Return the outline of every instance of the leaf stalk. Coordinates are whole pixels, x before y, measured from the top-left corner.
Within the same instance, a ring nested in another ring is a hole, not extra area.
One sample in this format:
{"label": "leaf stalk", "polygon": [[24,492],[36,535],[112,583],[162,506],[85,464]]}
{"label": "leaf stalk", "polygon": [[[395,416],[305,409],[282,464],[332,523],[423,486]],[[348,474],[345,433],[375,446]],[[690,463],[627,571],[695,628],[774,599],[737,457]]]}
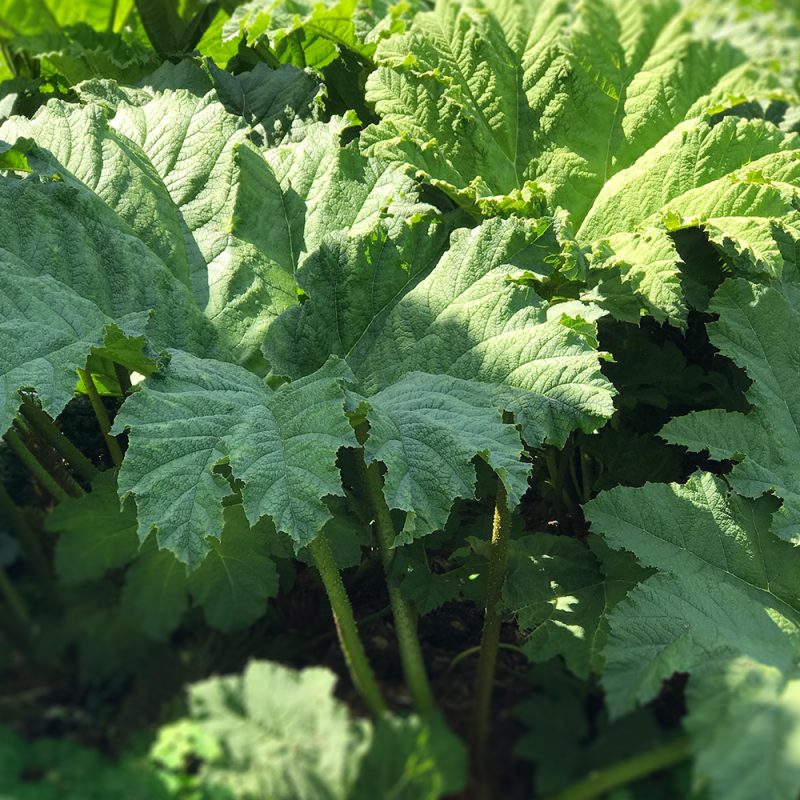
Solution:
{"label": "leaf stalk", "polygon": [[45,490],[55,499],[60,501],[65,499],[70,495],[47,470],[28,447],[16,431],[12,428],[7,431],[3,437],[12,451]]}
{"label": "leaf stalk", "polygon": [[88,396],[113,463],[117,468],[122,464],[123,454],[116,437],[111,434],[111,423],[91,374],[88,370],[78,369],[78,373]]}
{"label": "leaf stalk", "polygon": [[549,798],[549,800],[593,800],[612,791],[686,760],[690,756],[688,739],[683,736],[672,741],[600,770],[596,771]]}
{"label": "leaf stalk", "polygon": [[362,644],[354,617],[351,604],[329,545],[322,533],[308,546],[321,577],[333,611],[333,615],[341,646],[353,681],[371,714],[376,717],[386,712],[386,706],[372,669]]}
{"label": "leaf stalk", "polygon": [[476,678],[471,736],[471,761],[474,783],[479,796],[483,796],[487,782],[487,762],[490,727],[492,694],[501,627],[500,601],[506,574],[511,523],[511,511],[504,485],[498,480],[490,550],[485,613]]}
{"label": "leaf stalk", "polygon": [[357,457],[358,469],[372,516],[383,563],[388,592],[393,614],[399,650],[407,685],[417,711],[424,714],[436,708],[417,631],[416,615],[410,603],[404,598],[392,569],[396,534],[390,511],[384,496],[382,482],[377,463],[367,467],[361,451]]}
{"label": "leaf stalk", "polygon": [[49,443],[53,448],[83,480],[90,482],[97,475],[97,469],[85,455],[62,433],[48,414],[34,401],[29,396],[24,396],[21,410],[25,419],[45,441]]}

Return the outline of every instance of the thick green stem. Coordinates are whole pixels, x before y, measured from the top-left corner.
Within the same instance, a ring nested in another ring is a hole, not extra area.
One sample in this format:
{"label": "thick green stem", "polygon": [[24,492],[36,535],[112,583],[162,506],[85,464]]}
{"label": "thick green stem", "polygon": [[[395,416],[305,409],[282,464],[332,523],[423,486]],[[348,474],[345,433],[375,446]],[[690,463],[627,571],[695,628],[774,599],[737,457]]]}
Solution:
{"label": "thick green stem", "polygon": [[689,756],[689,744],[686,738],[682,737],[601,770],[596,771],[550,798],[550,800],[594,800],[612,791],[686,760]]}
{"label": "thick green stem", "polygon": [[393,547],[396,534],[390,511],[384,497],[382,482],[377,463],[367,467],[362,454],[358,454],[357,461],[365,493],[370,506],[383,563],[401,659],[408,688],[417,711],[424,713],[434,709],[435,703],[428,677],[417,631],[416,615],[409,602],[403,597],[392,568],[394,553]]}
{"label": "thick green stem", "polygon": [[331,605],[334,619],[342,649],[353,681],[364,700],[371,714],[377,717],[386,711],[385,703],[359,636],[351,605],[334,558],[327,541],[321,533],[311,544],[309,548],[321,577]]}
{"label": "thick green stem", "polygon": [[113,462],[116,467],[121,466],[123,455],[117,439],[111,435],[111,423],[93,379],[88,370],[79,369],[78,372],[90,401]]}
{"label": "thick green stem", "polygon": [[37,432],[42,438],[46,440],[83,480],[90,482],[96,475],[97,469],[83,453],[61,432],[47,413],[29,397],[23,398],[22,413],[26,420]]}
{"label": "thick green stem", "polygon": [[502,482],[498,481],[491,543],[484,623],[480,647],[480,653],[474,695],[474,703],[471,736],[471,761],[477,797],[486,793],[487,777],[487,751],[490,728],[492,693],[501,626],[500,601],[507,568],[508,545],[511,523],[511,511],[508,507],[507,495]]}
{"label": "thick green stem", "polygon": [[42,487],[56,499],[60,501],[69,497],[67,492],[45,468],[28,448],[15,430],[9,429],[4,436],[6,442],[17,457],[38,481]]}
{"label": "thick green stem", "polygon": [[132,388],[130,373],[125,367],[115,362],[114,366],[115,372],[121,391],[123,395],[128,395]]}
{"label": "thick green stem", "polygon": [[39,540],[22,513],[7,492],[4,486],[0,483],[0,514],[15,535],[18,539],[49,600],[55,600],[55,586],[50,568]]}

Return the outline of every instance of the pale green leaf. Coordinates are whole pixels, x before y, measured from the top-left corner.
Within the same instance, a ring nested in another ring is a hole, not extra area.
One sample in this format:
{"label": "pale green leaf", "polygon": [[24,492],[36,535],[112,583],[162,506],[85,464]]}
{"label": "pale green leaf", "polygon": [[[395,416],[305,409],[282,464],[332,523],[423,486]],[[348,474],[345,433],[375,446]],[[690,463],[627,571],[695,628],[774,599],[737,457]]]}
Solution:
{"label": "pale green leaf", "polygon": [[[682,263],[667,234],[679,227],[703,226],[726,257],[741,271],[780,274],[780,254],[767,226],[789,208],[797,175],[789,177],[772,157],[782,150],[798,150],[798,141],[770,122],[717,118],[725,112],[745,107],[748,101],[793,97],[773,59],[753,59],[743,41],[712,34],[706,18],[675,0],[604,0],[574,5],[555,0],[526,4],[516,0],[478,0],[465,4],[440,0],[432,12],[418,14],[408,32],[381,42],[375,58],[380,67],[370,77],[366,92],[382,121],[366,129],[362,138],[367,152],[402,163],[474,213],[541,215],[543,203],[564,208],[578,229],[577,243],[590,254],[590,285],[600,283],[606,309],[625,321],[635,321],[645,312],[683,327],[687,311],[679,278]],[[758,190],[752,188],[749,163],[766,180]],[[616,286],[605,273],[610,266],[620,270]]]}
{"label": "pale green leaf", "polygon": [[249,664],[243,675],[210,679],[190,687],[191,715],[203,732],[219,743],[219,758],[203,767],[203,779],[206,786],[226,790],[243,799],[306,800],[345,798],[357,775],[358,765],[368,746],[369,729],[367,723],[351,723],[346,707],[333,696],[335,677],[329,670],[317,667],[296,671],[270,662],[253,662]]}
{"label": "pale green leaf", "polygon": [[725,103],[735,104],[731,94],[763,96],[779,84],[767,65],[749,68],[748,54],[723,40],[698,34],[679,3],[661,0],[639,3],[611,0],[570,6],[557,0],[526,4],[512,0],[490,0],[463,5],[441,1],[433,12],[418,14],[408,32],[382,42],[375,57],[380,67],[370,78],[366,92],[383,121],[366,133],[372,149],[407,163],[460,201],[473,207],[496,202],[536,181],[553,203],[565,207],[579,223],[606,181],[646,152],[682,120],[701,116]]}
{"label": "pale green leaf", "polygon": [[200,770],[202,785],[245,800],[321,800],[364,800],[375,797],[395,797],[399,800],[434,800],[463,788],[466,766],[464,747],[436,716],[399,718],[388,715],[375,723],[351,720],[347,707],[333,696],[335,675],[327,669],[310,667],[299,672],[274,663],[252,661],[242,676],[214,678],[189,687],[191,717],[207,756]]}
{"label": "pale green leaf", "polygon": [[244,39],[252,46],[268,44],[280,62],[321,69],[337,58],[342,50],[347,50],[365,62],[370,62],[379,38],[402,29],[404,12],[415,3],[393,2],[389,0],[328,0],[321,2],[314,0],[251,0],[237,7],[224,29],[224,39],[231,41]]}

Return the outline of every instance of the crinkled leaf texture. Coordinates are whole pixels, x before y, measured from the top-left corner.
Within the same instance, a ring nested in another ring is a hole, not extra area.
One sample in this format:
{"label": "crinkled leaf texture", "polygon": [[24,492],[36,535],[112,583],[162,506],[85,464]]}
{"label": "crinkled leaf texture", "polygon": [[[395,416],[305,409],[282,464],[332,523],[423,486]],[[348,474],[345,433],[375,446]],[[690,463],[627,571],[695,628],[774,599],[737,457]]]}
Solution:
{"label": "crinkled leaf texture", "polygon": [[[19,387],[37,388],[46,411],[56,417],[71,395],[76,371],[115,328],[132,337],[145,333],[154,348],[174,347],[194,354],[244,362],[263,370],[260,345],[266,330],[279,313],[298,302],[292,273],[328,231],[363,230],[392,223],[394,205],[405,214],[418,209],[412,183],[395,168],[382,166],[359,155],[355,146],[340,147],[341,134],[354,122],[347,118],[315,123],[319,100],[307,74],[291,68],[261,76],[258,95],[244,76],[238,88],[250,99],[251,123],[227,110],[207,74],[194,64],[164,66],[144,88],[127,90],[105,81],[81,85],[85,105],[52,101],[31,120],[15,118],[0,126],[0,141],[21,142],[30,176],[0,176],[0,211],[19,222],[0,232],[0,320],[6,341],[0,365],[0,426],[5,432],[17,407]],[[233,89],[227,84],[221,96],[229,106]]]}
{"label": "crinkled leaf texture", "polygon": [[544,301],[514,278],[532,272],[549,273],[554,237],[552,220],[490,220],[473,231],[457,231],[444,255],[441,225],[423,216],[394,231],[378,228],[363,236],[329,235],[299,268],[298,281],[307,296],[304,303],[280,317],[268,334],[265,351],[275,371],[295,379],[274,392],[243,367],[172,352],[171,363],[126,402],[117,420],[117,430],[130,429],[130,447],[120,475],[120,491],[136,496],[142,537],[158,526],[159,543],[195,567],[209,549],[206,537],[220,530],[221,502],[232,491],[219,466],[227,462],[234,479],[242,482],[243,505],[252,524],[267,514],[298,550],[311,542],[330,517],[324,497],[343,494],[336,461],[338,448],[357,446],[345,409],[370,423],[365,458],[385,464],[386,502],[407,514],[399,542],[406,542],[444,527],[455,498],[474,498],[476,476],[473,458],[481,458],[495,470],[516,505],[527,487],[528,465],[523,463],[519,430],[504,423],[503,411],[513,413],[528,444],[561,443],[576,426],[592,431],[611,411],[611,387],[599,372],[598,354],[584,336],[559,320],[548,320]]}
{"label": "crinkled leaf texture", "polygon": [[127,400],[116,421],[117,430],[130,430],[130,445],[119,477],[119,492],[136,496],[140,535],[143,539],[156,527],[160,546],[171,550],[190,567],[197,567],[209,550],[207,536],[218,536],[222,529],[223,499],[233,491],[218,467],[228,462],[235,478],[245,482],[241,491],[246,514],[252,524],[268,514],[278,530],[289,535],[298,549],[310,543],[331,516],[322,498],[343,493],[335,458],[340,447],[356,446],[355,436],[345,413],[343,383],[348,374],[343,362],[335,359],[312,375],[271,390],[257,376],[237,365],[198,358],[173,350],[168,367],[148,381],[147,387]]}
{"label": "crinkled leaf texture", "polygon": [[633,589],[611,614],[604,683],[610,708],[617,715],[658,694],[663,681],[676,672],[689,672],[687,727],[692,737],[697,785],[710,782],[713,798],[792,800],[800,790],[800,769],[796,757],[800,715],[800,672],[797,667],[800,650],[800,554],[770,533],[771,514],[776,504],[770,497],[753,500],[731,493],[722,479],[699,472],[684,485],[648,484],[640,488],[616,488],[601,494],[584,508],[594,531],[602,534],[609,546],[633,551],[641,564],[660,571]]}
{"label": "crinkled leaf texture", "polygon": [[[560,444],[575,427],[593,431],[612,412],[611,387],[599,371],[593,323],[548,317],[546,304],[525,281],[532,275],[549,276],[559,255],[559,219],[492,220],[448,238],[449,226],[418,202],[415,183],[400,167],[364,157],[355,142],[341,147],[341,136],[355,118],[315,122],[320,99],[308,74],[291,68],[234,78],[187,62],[162,68],[141,88],[125,89],[105,80],[79,86],[82,105],[52,101],[31,120],[13,119],[0,128],[0,138],[23,143],[29,177],[4,176],[0,198],[25,218],[19,230],[0,233],[5,259],[0,288],[7,290],[2,323],[13,337],[0,378],[2,424],[9,425],[16,411],[20,386],[38,390],[46,410],[56,416],[70,397],[76,368],[92,352],[113,357],[106,340],[119,343],[120,333],[144,338],[171,361],[123,406],[115,431],[130,430],[130,448],[119,476],[119,491],[136,499],[140,540],[156,529],[156,541],[195,569],[223,530],[222,500],[239,488],[250,524],[268,515],[300,550],[312,541],[331,516],[323,498],[342,494],[336,451],[356,444],[345,409],[344,383],[348,384],[347,412],[368,420],[367,460],[385,463],[387,500],[406,514],[403,541],[443,528],[455,498],[474,496],[474,457],[494,468],[515,504],[528,486],[519,432],[529,445]],[[269,368],[294,381],[274,392],[259,378]],[[64,310],[65,325],[53,327],[51,307]],[[33,284],[53,293],[52,299],[30,291]]]}
{"label": "crinkled leaf texture", "polygon": [[196,731],[195,738],[205,742],[204,750],[217,756],[206,759],[201,771],[202,785],[233,793],[236,798],[282,800],[369,800],[376,797],[395,797],[399,800],[434,800],[463,788],[466,769],[464,746],[450,733],[438,716],[401,718],[388,715],[376,723],[350,720],[347,707],[333,696],[335,675],[324,667],[296,671],[274,663],[252,661],[241,676],[214,678],[190,687],[191,722],[180,723]]}
{"label": "crinkled leaf texture", "polygon": [[774,518],[773,530],[777,535],[795,544],[800,543],[800,397],[798,390],[800,355],[800,316],[781,292],[774,288],[758,287],[742,280],[724,282],[712,300],[711,309],[720,319],[708,325],[709,337],[719,351],[744,369],[753,382],[746,394],[753,409],[746,414],[719,410],[697,412],[671,420],[662,430],[661,435],[670,442],[683,445],[695,452],[708,451],[712,459],[736,462],[727,480],[738,493],[754,498],[764,493],[773,492],[784,502]]}
{"label": "crinkled leaf texture", "polygon": [[797,136],[785,134],[772,122],[721,117],[754,101],[787,96],[784,78],[766,53],[754,60],[741,39],[727,40],[701,23],[677,0],[606,0],[577,4],[554,0],[526,3],[515,0],[489,0],[471,3],[439,2],[432,12],[418,14],[407,32],[380,43],[375,57],[379,67],[370,77],[366,93],[382,120],[362,136],[367,151],[401,162],[472,211],[490,215],[516,213],[539,215],[543,203],[564,208],[576,229],[578,251],[589,257],[591,284],[600,284],[601,305],[618,318],[635,322],[642,312],[683,326],[687,311],[680,274],[683,265],[669,234],[676,228],[702,226],[724,257],[744,272],[780,273],[780,252],[770,230],[790,204],[791,185],[797,186]]}
{"label": "crinkled leaf texture", "polygon": [[[559,445],[576,426],[590,430],[612,411],[610,387],[598,371],[597,355],[584,338],[557,319],[548,319],[546,303],[531,289],[518,280],[527,274],[548,275],[554,271],[550,261],[556,250],[555,220],[488,220],[475,229],[455,231],[448,250],[435,261],[429,246],[420,252],[418,227],[429,223],[415,222],[395,240],[370,237],[347,241],[333,238],[298,271],[298,282],[309,297],[304,304],[287,312],[271,332],[265,349],[277,372],[292,376],[306,374],[333,353],[345,358],[356,376],[360,390],[369,397],[410,372],[417,371],[479,381],[493,388],[497,405],[516,414],[527,442],[536,446],[544,440]],[[333,309],[327,299],[333,295],[338,299]]]}
{"label": "crinkled leaf texture", "polygon": [[548,320],[545,304],[533,291],[515,279],[525,274],[550,274],[555,243],[554,220],[495,219],[471,230],[455,231],[448,250],[438,258],[431,236],[438,233],[426,220],[414,222],[397,237],[332,238],[298,270],[298,281],[308,297],[302,305],[285,313],[271,331],[265,349],[276,370],[295,376],[316,368],[331,352],[346,359],[355,376],[355,390],[365,398],[362,412],[371,426],[365,446],[367,462],[380,461],[386,465],[385,487],[388,505],[407,512],[402,542],[443,527],[454,499],[474,497],[475,472],[470,462],[475,455],[485,460],[505,483],[511,503],[516,505],[527,486],[527,468],[520,463],[520,437],[503,425],[501,410],[512,413],[528,445],[537,446],[546,440],[558,444],[577,426],[590,430],[611,413],[611,389],[598,370],[598,355],[583,337],[559,320]]}

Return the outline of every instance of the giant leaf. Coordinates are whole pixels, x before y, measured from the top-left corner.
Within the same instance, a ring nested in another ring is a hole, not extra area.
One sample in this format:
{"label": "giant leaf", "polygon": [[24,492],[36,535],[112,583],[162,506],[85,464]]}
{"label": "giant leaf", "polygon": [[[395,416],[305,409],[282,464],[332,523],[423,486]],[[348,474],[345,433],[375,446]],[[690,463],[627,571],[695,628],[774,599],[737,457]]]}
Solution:
{"label": "giant leaf", "polygon": [[583,337],[558,318],[549,320],[545,302],[521,279],[530,275],[550,275],[558,245],[555,220],[495,219],[473,230],[456,230],[446,253],[437,260],[439,231],[425,220],[416,220],[393,237],[382,235],[348,239],[332,237],[298,270],[298,281],[308,297],[302,305],[286,312],[269,333],[265,350],[276,371],[298,376],[316,367],[331,353],[345,358],[356,376],[355,389],[366,398],[365,415],[371,427],[365,447],[367,460],[386,464],[385,490],[390,507],[406,511],[404,542],[443,527],[454,499],[474,497],[475,473],[470,461],[477,456],[488,462],[506,485],[510,500],[515,506],[526,489],[527,467],[521,466],[519,436],[502,426],[501,409],[513,414],[528,444],[536,447],[544,440],[560,443],[575,426],[591,430],[611,411],[611,389],[599,372],[597,354]]}
{"label": "giant leaf", "polygon": [[795,549],[769,532],[773,501],[766,497],[755,501],[730,494],[722,480],[701,472],[684,485],[649,484],[638,489],[618,488],[605,492],[586,506],[587,519],[612,547],[633,550],[641,563],[661,571],[637,587],[612,611],[604,680],[612,712],[619,714],[659,693],[662,681],[676,672],[689,672],[689,715],[686,722],[697,758],[695,769],[698,785],[710,779],[713,797],[745,800],[756,794],[778,800],[794,798],[800,788],[800,774],[792,746],[800,726],[796,696],[800,682],[797,661],[800,650],[799,558]]}
{"label": "giant leaf", "polygon": [[[102,348],[110,325],[138,337],[148,314],[147,336],[154,345],[259,364],[261,338],[276,314],[297,302],[293,273],[308,251],[332,230],[369,228],[383,219],[391,226],[394,202],[404,211],[418,209],[412,183],[397,171],[361,157],[353,146],[341,148],[340,137],[353,120],[334,120],[294,131],[291,119],[314,113],[314,93],[307,93],[309,77],[296,71],[264,74],[257,94],[244,76],[239,83],[257,129],[225,107],[207,76],[194,66],[183,64],[163,68],[146,87],[124,91],[107,82],[83,87],[86,105],[51,102],[32,120],[13,119],[0,128],[0,138],[24,141],[20,156],[33,174],[25,179],[10,174],[0,178],[0,210],[20,222],[0,232],[3,314],[0,321],[12,336],[0,377],[3,431],[17,407],[16,390],[23,386],[40,389],[46,410],[56,416],[70,397],[77,367],[83,367],[89,351]],[[280,99],[301,104],[289,116]],[[228,85],[223,96],[229,106],[235,100]],[[247,137],[250,132],[262,143],[258,146]]]}
{"label": "giant leaf", "polygon": [[771,155],[798,146],[796,137],[785,138],[773,123],[724,121],[716,131],[715,116],[751,100],[786,95],[772,60],[750,61],[748,52],[694,22],[695,15],[675,0],[651,0],[645,3],[606,0],[574,6],[555,0],[526,4],[512,0],[490,0],[465,5],[441,1],[433,12],[419,14],[408,32],[382,42],[375,57],[380,67],[370,78],[367,91],[382,121],[366,130],[363,139],[368,151],[398,160],[474,212],[539,214],[542,200],[567,210],[597,275],[590,282],[607,281],[609,270],[622,285],[616,292],[638,298],[633,310],[607,296],[604,307],[625,320],[645,312],[681,325],[687,313],[679,278],[681,260],[667,233],[677,227],[703,225],[726,256],[739,261],[756,249],[756,268],[779,273],[777,245],[764,232],[765,223],[780,216],[790,199],[781,183],[798,184]]}
{"label": "giant leaf", "polygon": [[[369,238],[355,243],[333,242],[298,272],[298,281],[310,297],[301,307],[287,313],[270,335],[265,348],[278,372],[301,375],[332,353],[345,357],[359,380],[360,389],[369,397],[410,372],[418,371],[480,381],[492,387],[496,404],[518,414],[527,441],[534,446],[545,440],[560,443],[575,426],[593,427],[611,411],[609,386],[598,370],[597,355],[583,338],[557,320],[548,319],[546,304],[532,289],[515,280],[527,274],[549,275],[554,270],[550,262],[557,248],[553,219],[531,220],[490,220],[475,229],[454,232],[447,252],[430,267],[431,251],[416,244],[413,226],[406,249]],[[332,292],[337,298],[335,318],[325,298]]]}
{"label": "giant leaf", "polygon": [[642,4],[611,0],[572,7],[558,0],[528,4],[500,0],[466,6],[441,2],[433,12],[418,15],[409,31],[381,43],[376,57],[381,67],[370,79],[367,91],[383,120],[369,135],[374,147],[407,161],[455,197],[469,203],[500,203],[502,198],[521,192],[529,180],[539,183],[552,201],[568,209],[576,222],[583,219],[606,180],[645,153],[682,120],[694,118],[734,102],[732,96],[765,95],[777,79],[770,76],[768,66],[749,66],[747,54],[728,44],[695,34],[690,18],[676,1],[656,0]]}

